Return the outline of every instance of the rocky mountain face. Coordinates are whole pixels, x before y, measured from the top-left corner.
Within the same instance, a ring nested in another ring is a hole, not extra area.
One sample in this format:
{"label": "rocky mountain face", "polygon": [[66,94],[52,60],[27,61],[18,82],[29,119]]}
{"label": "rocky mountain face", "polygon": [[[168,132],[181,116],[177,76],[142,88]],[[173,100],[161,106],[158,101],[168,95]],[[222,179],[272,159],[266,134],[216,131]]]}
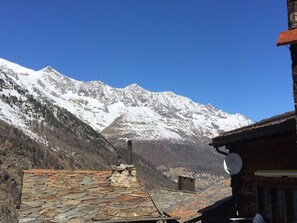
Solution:
{"label": "rocky mountain face", "polygon": [[[251,121],[239,114],[230,115],[209,105],[204,105],[196,103],[187,98],[175,94],[171,92],[151,92],[146,90],[135,84],[130,85],[124,89],[117,88],[113,88],[99,81],[86,82],[76,81],[61,74],[52,68],[47,67],[39,71],[34,71],[20,66],[2,59],[0,59],[0,68],[16,84],[28,90],[29,92],[40,100],[47,100],[54,104],[66,109],[90,125],[96,130],[100,131],[105,130],[105,135],[112,138],[116,132],[118,139],[126,139],[127,135],[139,140],[161,140],[166,139],[178,141],[200,142],[202,137],[212,137],[216,135],[221,131],[226,131],[246,125],[251,123]],[[109,131],[113,131],[111,136]]]}
{"label": "rocky mountain face", "polygon": [[[221,131],[228,131],[251,123],[251,121],[239,114],[229,114],[210,105],[204,105],[194,102],[187,98],[177,95],[172,92],[150,92],[135,84],[130,85],[125,88],[113,88],[99,81],[84,82],[75,80],[61,74],[57,71],[50,67],[35,71],[0,58],[0,69],[2,73],[0,79],[4,82],[10,81],[13,85],[26,90],[41,103],[48,103],[65,109],[103,135],[114,145],[124,148],[126,139],[134,139],[136,152],[158,166],[164,165],[170,168],[185,166],[193,171],[200,171],[208,169],[215,174],[220,169],[222,158],[219,154],[214,153],[208,146],[209,138],[216,136]],[[0,119],[15,125],[37,140],[40,136],[32,134],[26,123],[33,118],[24,115],[18,111],[18,107],[10,108],[5,105],[0,110]],[[4,90],[1,94],[19,97],[24,97],[12,90]]]}
{"label": "rocky mountain face", "polygon": [[[64,108],[62,108],[50,101],[45,97],[37,97],[25,87],[17,83],[13,77],[14,73],[10,70],[0,70],[0,170],[0,222],[17,222],[17,209],[19,208],[21,184],[22,172],[25,169],[39,168],[56,169],[82,169],[95,170],[110,169],[110,164],[116,164],[118,156],[125,157],[125,151],[120,148],[116,149],[98,132]],[[163,175],[151,164],[135,154],[134,160],[139,176],[147,187],[163,187],[176,188],[175,183]]]}
{"label": "rocky mountain face", "polygon": [[[219,179],[222,174],[222,157],[207,145],[210,137],[216,136],[220,131],[226,131],[246,125],[252,122],[239,114],[230,115],[209,105],[204,105],[194,102],[189,99],[170,92],[150,92],[135,84],[130,85],[125,88],[113,88],[99,81],[85,82],[75,80],[61,74],[49,66],[37,72],[0,58],[0,120],[7,129],[3,131],[3,137],[0,143],[3,151],[9,151],[11,155],[10,162],[19,163],[26,162],[13,170],[17,173],[7,173],[7,177],[14,180],[19,189],[20,172],[24,168],[44,167],[49,168],[72,168],[93,169],[108,168],[109,163],[115,163],[118,155],[125,157],[126,139],[133,139],[133,148],[136,153],[134,162],[138,167],[140,176],[149,185],[174,187],[173,183],[161,175],[149,161],[169,176],[174,176],[174,170],[181,168],[193,176],[200,176],[201,172],[210,178]],[[23,137],[17,137],[21,142],[14,146],[14,140],[5,141],[12,136],[8,133],[18,131]],[[20,155],[18,159],[13,158],[22,150],[20,145],[26,145],[30,142],[24,155]],[[36,153],[41,153],[43,158],[37,158]],[[5,161],[4,165],[7,169],[10,164]],[[49,163],[48,158],[54,161]]]}

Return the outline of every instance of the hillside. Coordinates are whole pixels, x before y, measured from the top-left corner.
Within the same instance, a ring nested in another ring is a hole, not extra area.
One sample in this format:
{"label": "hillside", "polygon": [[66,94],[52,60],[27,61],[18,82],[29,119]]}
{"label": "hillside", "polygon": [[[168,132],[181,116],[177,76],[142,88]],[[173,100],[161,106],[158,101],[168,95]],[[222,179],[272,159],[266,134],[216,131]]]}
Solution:
{"label": "hillside", "polygon": [[[228,131],[252,123],[250,120],[239,114],[229,114],[210,105],[205,105],[194,102],[190,99],[170,92],[152,92],[144,89],[135,83],[123,88],[114,88],[100,81],[85,82],[72,79],[60,73],[51,67],[47,67],[38,71],[27,68],[0,58],[1,79],[29,92],[38,102],[58,106],[70,112],[79,119],[91,126],[94,130],[98,131],[114,145],[122,147],[127,138],[132,139],[135,143],[135,151],[141,156],[153,163],[158,167],[165,165],[168,170],[174,167],[185,167],[184,163],[193,163],[186,166],[191,171],[203,171],[208,169],[211,173],[222,174],[220,169],[222,160],[220,155],[209,150],[208,143],[210,138],[216,136],[219,132]],[[32,120],[32,117],[22,117],[17,107],[7,109],[5,105],[0,112],[0,119],[8,121],[29,134],[31,130],[27,128],[25,120]],[[24,97],[20,93],[7,89],[3,94],[18,97]],[[157,153],[161,155],[153,155]]]}
{"label": "hillside", "polygon": [[[10,120],[5,119],[0,121],[0,197],[2,201],[0,204],[0,210],[1,222],[15,222],[17,211],[19,204],[21,184],[22,170],[34,168],[65,169],[86,169],[90,170],[109,169],[109,164],[115,164],[117,158],[120,154],[124,157],[125,150],[117,151],[101,134],[66,110],[43,100],[42,103],[38,100],[25,89],[23,89],[8,78],[5,73],[1,72],[0,74],[6,79],[0,79],[0,102],[2,114],[6,112],[16,112],[13,116],[9,116]],[[159,172],[155,167],[139,157],[135,156],[134,161],[141,179],[149,187],[165,187],[174,188],[175,184]]]}
{"label": "hillside", "polygon": [[[17,210],[19,208],[21,185],[21,180],[24,169],[40,168],[51,169],[89,169],[87,170],[109,169],[109,165],[100,158],[96,151],[92,152],[88,152],[82,149],[78,155],[85,158],[79,160],[75,160],[65,154],[53,151],[50,146],[46,146],[33,140],[17,129],[12,127],[4,122],[0,120],[0,201],[0,222],[16,222]],[[156,187],[167,188],[176,188],[176,185],[162,175],[150,164],[136,156],[134,158],[134,162],[137,168],[139,176],[148,188]],[[92,148],[92,144],[95,144],[99,142],[94,141],[87,143],[88,148]],[[70,146],[70,143],[63,143],[63,147]],[[124,158],[125,151],[120,152]],[[71,147],[77,147],[72,145]]]}
{"label": "hillside", "polygon": [[[129,85],[125,88],[113,88],[99,81],[84,82],[75,80],[61,74],[57,71],[50,67],[37,71],[32,70],[10,62],[0,58],[0,70],[6,74],[6,77],[2,76],[1,79],[9,78],[15,84],[29,91],[30,93],[41,101],[46,100],[54,104],[66,109],[90,125],[96,130],[101,131],[112,127],[112,133],[117,135],[122,138],[126,139],[126,134],[128,133],[138,140],[160,140],[164,139],[195,142],[200,141],[200,137],[212,137],[217,135],[221,131],[225,131],[240,127],[251,123],[251,121],[239,114],[229,114],[210,105],[204,105],[194,102],[188,98],[174,94],[173,92],[151,92],[142,88],[136,84]],[[0,113],[1,117],[6,115]]]}
{"label": "hillside", "polygon": [[133,139],[134,163],[137,168],[138,174],[148,188],[173,188],[177,185],[158,170],[175,180],[178,174],[190,175],[205,181],[196,188],[202,188],[220,181],[223,174],[221,166],[222,156],[216,153],[207,145],[210,137],[217,135],[221,131],[229,130],[251,123],[251,121],[239,114],[229,114],[210,105],[202,105],[182,96],[177,95],[172,92],[150,92],[135,84],[129,86],[125,88],[113,88],[99,81],[85,82],[74,80],[49,67],[36,71],[20,66],[0,58],[0,122],[1,126],[0,145],[1,151],[0,196],[5,202],[1,203],[0,216],[6,219],[15,219],[19,198],[22,170],[32,168],[85,169],[108,169],[110,164],[115,164],[118,156],[125,157],[126,148],[125,139]]}

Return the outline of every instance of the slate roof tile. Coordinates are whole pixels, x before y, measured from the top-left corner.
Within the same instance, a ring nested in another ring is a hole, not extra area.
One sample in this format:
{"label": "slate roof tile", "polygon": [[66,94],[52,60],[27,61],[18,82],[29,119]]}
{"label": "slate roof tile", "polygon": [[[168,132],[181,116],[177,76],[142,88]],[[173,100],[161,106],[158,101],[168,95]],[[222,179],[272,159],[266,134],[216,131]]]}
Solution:
{"label": "slate roof tile", "polygon": [[150,192],[150,193],[156,204],[160,209],[170,216],[173,217],[179,218],[179,222],[184,222],[198,217],[202,215],[201,210],[206,208],[212,205],[218,201],[230,196],[231,194],[230,180],[228,179],[220,182],[214,186],[211,187],[201,192],[191,193],[187,193],[180,191],[158,190],[154,190]]}
{"label": "slate roof tile", "polygon": [[70,222],[74,223],[79,222],[108,221],[126,221],[133,219],[160,218],[161,215],[144,187],[138,179],[128,187],[116,186],[111,183],[110,179],[112,171],[99,171],[41,170],[25,170],[23,178],[23,184],[19,222],[42,222],[46,221],[59,222]]}

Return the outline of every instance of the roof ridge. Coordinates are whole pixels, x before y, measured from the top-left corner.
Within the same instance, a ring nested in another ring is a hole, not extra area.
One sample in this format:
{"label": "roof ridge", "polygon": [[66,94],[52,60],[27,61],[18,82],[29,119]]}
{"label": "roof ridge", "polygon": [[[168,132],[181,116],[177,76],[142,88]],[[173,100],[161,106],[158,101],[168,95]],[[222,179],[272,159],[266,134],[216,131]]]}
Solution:
{"label": "roof ridge", "polygon": [[84,174],[88,173],[92,174],[103,173],[110,173],[113,171],[109,170],[71,170],[63,169],[59,170],[55,169],[27,169],[29,170],[24,170],[24,173],[41,174],[48,174],[65,173],[71,173]]}

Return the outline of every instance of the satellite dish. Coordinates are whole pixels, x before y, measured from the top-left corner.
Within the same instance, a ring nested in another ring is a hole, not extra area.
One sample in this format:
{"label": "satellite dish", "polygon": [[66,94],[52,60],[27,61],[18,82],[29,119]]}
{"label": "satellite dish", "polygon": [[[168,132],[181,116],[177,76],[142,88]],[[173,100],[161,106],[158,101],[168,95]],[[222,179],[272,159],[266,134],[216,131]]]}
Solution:
{"label": "satellite dish", "polygon": [[240,156],[238,154],[234,153],[231,153],[227,155],[224,160],[224,168],[226,172],[230,175],[235,175],[239,173],[242,167],[242,160]]}

